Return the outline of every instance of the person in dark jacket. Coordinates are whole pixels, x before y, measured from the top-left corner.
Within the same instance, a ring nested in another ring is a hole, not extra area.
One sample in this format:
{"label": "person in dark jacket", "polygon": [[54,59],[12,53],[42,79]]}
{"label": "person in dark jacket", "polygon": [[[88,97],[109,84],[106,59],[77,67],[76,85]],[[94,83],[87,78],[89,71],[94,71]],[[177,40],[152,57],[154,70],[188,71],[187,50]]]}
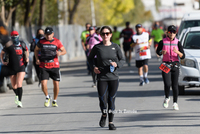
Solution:
{"label": "person in dark jacket", "polygon": [[[35,37],[31,43],[31,47],[30,48],[31,52],[34,52],[34,50],[36,46],[36,45],[40,39],[44,38],[44,30],[41,28],[40,27],[37,31],[36,37]],[[36,62],[35,55],[33,55],[33,62],[37,75],[37,76],[39,80],[39,86],[40,84],[40,74],[39,69],[40,71],[39,67],[40,66],[36,64]],[[40,52],[39,55],[37,56],[40,56]]]}
{"label": "person in dark jacket", "polygon": [[[108,113],[109,123],[109,130],[115,130],[116,128],[113,123],[114,114],[115,106],[115,99],[117,92],[119,81],[118,73],[117,69],[122,67],[125,61],[122,53],[120,47],[116,44],[111,42],[110,40],[112,36],[112,31],[110,27],[108,26],[103,26],[100,31],[101,36],[103,40],[104,41],[98,44],[93,47],[88,58],[88,59],[90,66],[97,75],[97,87],[100,104],[100,107],[102,114],[99,124],[102,127],[104,127],[106,123],[106,118]],[[97,63],[95,65],[93,61],[96,55],[97,59]],[[108,105],[108,111],[107,108],[107,103]]]}

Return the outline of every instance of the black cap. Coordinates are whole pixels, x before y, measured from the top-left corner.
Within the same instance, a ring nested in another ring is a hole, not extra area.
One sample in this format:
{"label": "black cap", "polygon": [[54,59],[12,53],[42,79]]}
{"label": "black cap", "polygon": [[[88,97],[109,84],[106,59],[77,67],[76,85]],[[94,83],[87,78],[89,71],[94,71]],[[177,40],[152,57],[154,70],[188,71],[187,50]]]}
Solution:
{"label": "black cap", "polygon": [[93,26],[89,27],[89,30],[95,30],[95,28],[96,27]]}
{"label": "black cap", "polygon": [[52,34],[53,33],[53,29],[51,27],[47,27],[45,30],[45,34]]}
{"label": "black cap", "polygon": [[176,31],[176,27],[174,25],[170,25],[168,28],[168,31]]}
{"label": "black cap", "polygon": [[137,24],[135,27],[137,28],[141,28],[143,26],[141,24]]}

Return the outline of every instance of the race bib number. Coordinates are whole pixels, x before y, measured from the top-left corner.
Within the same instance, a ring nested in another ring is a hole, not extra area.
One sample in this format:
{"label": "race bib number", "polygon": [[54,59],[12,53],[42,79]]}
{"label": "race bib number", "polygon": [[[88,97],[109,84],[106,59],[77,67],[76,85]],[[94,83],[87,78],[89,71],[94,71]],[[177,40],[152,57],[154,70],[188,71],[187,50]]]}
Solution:
{"label": "race bib number", "polygon": [[140,50],[139,55],[142,56],[146,56],[147,54],[146,50],[148,49],[147,46],[144,46],[140,48]]}
{"label": "race bib number", "polygon": [[166,64],[167,63],[162,63],[159,68],[161,70],[166,73],[170,73],[169,72],[171,69],[170,65]]}
{"label": "race bib number", "polygon": [[138,54],[141,56],[146,56],[147,54],[147,52],[145,51],[141,52]]}

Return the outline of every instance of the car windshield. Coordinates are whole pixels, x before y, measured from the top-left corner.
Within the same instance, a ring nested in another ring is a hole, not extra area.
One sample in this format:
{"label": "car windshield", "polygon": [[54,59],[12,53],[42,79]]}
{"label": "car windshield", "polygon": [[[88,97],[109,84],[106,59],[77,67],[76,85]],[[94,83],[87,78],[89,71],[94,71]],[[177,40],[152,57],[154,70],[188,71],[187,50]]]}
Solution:
{"label": "car windshield", "polygon": [[181,30],[191,27],[195,27],[200,26],[200,20],[191,20],[189,21],[183,21],[180,28],[179,29],[179,34],[183,31]]}
{"label": "car windshield", "polygon": [[185,40],[183,46],[184,49],[200,49],[200,31],[196,32],[190,32],[186,35]]}

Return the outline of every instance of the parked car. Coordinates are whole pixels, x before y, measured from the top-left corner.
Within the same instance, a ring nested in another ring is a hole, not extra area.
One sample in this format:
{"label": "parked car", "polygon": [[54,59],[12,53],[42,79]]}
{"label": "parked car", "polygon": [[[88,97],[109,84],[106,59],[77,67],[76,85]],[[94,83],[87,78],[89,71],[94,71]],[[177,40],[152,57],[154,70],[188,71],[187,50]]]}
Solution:
{"label": "parked car", "polygon": [[[25,73],[24,81],[25,79],[27,84],[32,84],[36,81],[38,80],[35,69],[33,65],[33,57],[34,53],[32,52],[30,52],[30,44],[27,42],[29,41],[27,41],[23,39],[23,40],[26,44],[27,47],[29,51],[29,63],[28,63],[26,68],[25,69],[26,75]],[[12,89],[11,81],[10,81],[9,77],[5,77],[3,83],[3,84],[0,88],[0,92],[5,92],[9,89],[8,88]],[[2,49],[2,45],[0,45],[0,53]]]}
{"label": "parked car", "polygon": [[180,26],[177,34],[177,38],[179,39],[180,35],[181,34],[183,29],[186,29],[190,27],[195,27],[200,26],[200,11],[195,11],[197,12],[193,12],[184,14],[183,18],[182,18]]}
{"label": "parked car", "polygon": [[200,85],[200,27],[190,27],[192,28],[187,28],[182,35],[183,35],[180,41],[182,43],[185,54],[185,59],[181,60],[180,61],[181,65],[180,66],[179,85],[179,94],[185,94],[185,87],[199,87]]}

